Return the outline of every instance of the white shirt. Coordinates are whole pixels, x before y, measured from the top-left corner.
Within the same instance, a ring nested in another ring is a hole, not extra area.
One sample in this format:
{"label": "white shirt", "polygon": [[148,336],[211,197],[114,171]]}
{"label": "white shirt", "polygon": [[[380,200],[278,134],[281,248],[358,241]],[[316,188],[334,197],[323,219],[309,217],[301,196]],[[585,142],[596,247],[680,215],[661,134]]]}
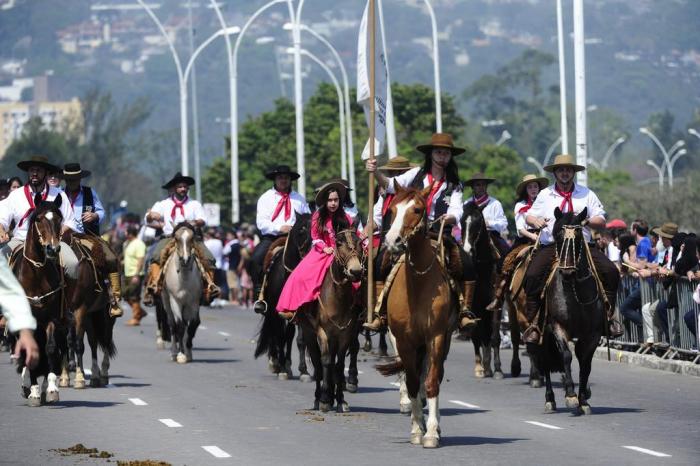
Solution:
{"label": "white shirt", "polygon": [[344,206],[344,212],[350,217],[353,222],[357,221],[357,225],[359,231],[363,229],[362,221],[358,218],[359,213],[358,209],[356,205],[351,206],[353,207]]}
{"label": "white shirt", "polygon": [[[508,229],[508,221],[506,217],[501,202],[490,196],[486,204],[482,209],[482,214],[486,222],[486,226],[488,230],[501,234]],[[467,202],[474,201],[472,196]]]}
{"label": "white shirt", "polygon": [[216,269],[223,269],[223,251],[224,247],[222,241],[216,238],[210,238],[205,240],[204,239],[204,244],[207,248],[212,254],[215,259],[216,263]]}
{"label": "white shirt", "polygon": [[607,248],[607,258],[613,262],[619,262],[620,260],[620,251],[617,247],[613,242],[609,242]]}
{"label": "white shirt", "polygon": [[[29,224],[28,217],[22,220],[30,207],[29,201],[27,200],[24,187],[11,192],[4,202],[0,206],[0,224],[7,230],[14,219],[16,224],[12,237],[22,241],[26,239]],[[61,196],[62,200],[60,210],[63,217],[63,221],[62,225],[66,226],[74,231],[78,231],[75,221],[72,207],[65,193],[59,189],[54,187],[50,187],[45,200],[50,202],[54,201],[57,196]],[[32,198],[36,195],[29,189],[30,194]]]}
{"label": "white shirt", "polygon": [[[395,177],[388,177],[388,185],[386,189],[387,193],[394,194],[394,180],[402,187],[405,188],[410,186],[414,179],[421,169],[420,167],[415,167],[402,174]],[[461,218],[462,212],[462,193],[461,189],[454,189],[447,199],[448,207],[446,214],[453,217],[458,223]],[[428,213],[428,219],[431,221],[435,220],[435,208],[437,201],[442,193],[447,189],[447,184],[445,181],[435,194],[434,200]],[[429,187],[428,177],[424,175],[423,182],[423,188]]]}
{"label": "white shirt", "polygon": [[257,203],[257,207],[256,224],[262,235],[270,235],[277,236],[281,234],[281,228],[286,225],[293,226],[296,220],[296,213],[303,214],[311,213],[304,197],[295,191],[290,192],[291,214],[288,220],[285,220],[284,207],[273,221],[272,218],[278,204],[282,197],[274,188],[271,188],[260,197]]}
{"label": "white shirt", "polygon": [[[175,209],[173,218],[173,207],[176,205],[171,196],[155,204],[151,210],[160,214],[164,223],[163,232],[166,235],[171,235],[178,224],[185,221],[191,222],[197,220],[206,221],[206,215],[202,206],[198,201],[188,198],[185,202],[182,209],[179,208]],[[184,210],[184,215],[181,211]]]}
{"label": "white shirt", "polygon": [[[533,205],[528,212],[528,214],[548,220],[545,228],[541,231],[540,238],[541,244],[546,245],[554,242],[553,235],[553,230],[555,219],[554,212],[556,208],[561,206],[564,198],[555,192],[555,185],[543,189],[539,194]],[[605,218],[606,214],[601,203],[596,194],[586,187],[575,184],[572,199],[574,213],[577,214],[587,207],[587,218],[591,218],[599,216]],[[591,237],[590,230],[586,227],[583,232],[586,241],[590,243]]]}
{"label": "white shirt", "polygon": [[[85,233],[85,231],[82,220],[83,207],[84,197],[82,193],[83,186],[79,187],[78,195],[75,199],[72,206],[74,213],[74,218],[77,230],[76,231],[80,233]],[[96,192],[93,188],[91,188],[94,207],[94,213],[98,214],[98,219],[97,223],[100,224],[103,220],[105,215],[105,211],[100,199]],[[67,195],[70,201],[70,196],[66,194]]]}
{"label": "white shirt", "polygon": [[10,332],[14,332],[25,329],[35,330],[36,326],[36,321],[31,311],[29,304],[22,287],[13,274],[5,258],[0,255],[0,305],[3,315],[7,321],[8,327]]}
{"label": "white shirt", "polygon": [[516,233],[518,237],[522,237],[521,230],[527,230],[528,226],[525,219],[529,211],[524,213],[519,213],[520,209],[526,206],[528,202],[522,201],[518,201],[514,208],[514,217],[515,221]]}

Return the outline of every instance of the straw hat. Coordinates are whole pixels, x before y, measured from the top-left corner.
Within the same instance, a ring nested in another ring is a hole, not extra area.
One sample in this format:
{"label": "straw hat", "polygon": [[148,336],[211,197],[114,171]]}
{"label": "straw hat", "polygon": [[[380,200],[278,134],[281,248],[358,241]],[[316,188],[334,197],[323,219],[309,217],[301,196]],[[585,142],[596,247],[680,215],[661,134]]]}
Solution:
{"label": "straw hat", "polygon": [[678,225],[671,222],[664,223],[660,228],[654,229],[654,232],[663,238],[672,239],[678,232]]}
{"label": "straw hat", "polygon": [[553,163],[544,167],[544,170],[553,173],[556,168],[563,167],[569,167],[573,168],[575,172],[584,171],[585,167],[582,166],[575,163],[575,159],[572,155],[566,154],[561,154],[556,156]]}
{"label": "straw hat", "polygon": [[445,148],[450,150],[453,156],[461,154],[465,152],[464,148],[454,146],[453,139],[451,135],[447,133],[433,133],[430,143],[417,146],[416,149],[426,155],[430,155],[434,148]]}
{"label": "straw hat", "polygon": [[324,206],[327,201],[330,191],[333,190],[337,191],[341,204],[347,193],[347,189],[343,183],[338,181],[331,181],[320,186],[317,190],[315,198],[315,202],[318,207]]}
{"label": "straw hat", "polygon": [[406,171],[419,165],[412,163],[406,158],[402,156],[396,156],[396,157],[389,159],[386,165],[384,165],[377,168],[382,171],[391,172]]}
{"label": "straw hat", "polygon": [[16,166],[20,169],[24,171],[28,171],[30,167],[34,166],[38,166],[45,169],[48,173],[52,173],[61,172],[60,168],[57,167],[49,162],[47,157],[38,155],[35,155],[26,160],[18,162]]}
{"label": "straw hat", "polygon": [[520,198],[525,196],[525,187],[532,182],[538,183],[540,191],[549,185],[549,180],[544,177],[538,177],[533,174],[526,174],[516,188],[516,195]]}
{"label": "straw hat", "polygon": [[481,172],[476,172],[478,173],[475,173],[467,180],[463,183],[467,186],[472,186],[472,184],[476,181],[484,181],[488,184],[492,183],[497,180],[493,179],[495,178],[490,178]]}

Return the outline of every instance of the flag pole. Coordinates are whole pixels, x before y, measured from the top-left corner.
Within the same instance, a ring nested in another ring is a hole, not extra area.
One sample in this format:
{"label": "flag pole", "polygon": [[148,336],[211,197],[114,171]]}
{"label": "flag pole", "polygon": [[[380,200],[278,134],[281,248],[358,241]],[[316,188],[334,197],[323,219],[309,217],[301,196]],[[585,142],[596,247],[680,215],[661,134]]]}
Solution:
{"label": "flag pole", "polygon": [[[375,24],[375,0],[369,0],[368,22],[369,36],[369,82],[370,86],[369,145],[369,161],[375,161],[375,109],[376,105],[375,98],[375,33],[376,29]],[[375,193],[375,181],[374,172],[369,172],[368,199],[368,234],[369,238],[368,245],[368,265],[367,269],[368,273],[367,288],[367,322],[371,323],[373,319],[374,303],[374,271],[373,248],[374,226],[373,209]]]}

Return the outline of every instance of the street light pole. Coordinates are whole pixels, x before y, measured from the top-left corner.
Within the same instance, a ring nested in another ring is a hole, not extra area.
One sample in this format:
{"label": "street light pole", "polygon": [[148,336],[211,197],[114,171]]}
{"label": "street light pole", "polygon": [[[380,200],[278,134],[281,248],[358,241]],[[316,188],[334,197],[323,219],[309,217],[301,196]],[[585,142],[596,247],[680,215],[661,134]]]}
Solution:
{"label": "street light pole", "polygon": [[560,135],[550,146],[547,151],[542,166],[547,166],[557,146],[562,141],[562,137]]}
{"label": "street light pole", "polygon": [[438,43],[437,24],[436,17],[432,6],[429,0],[423,0],[426,6],[431,20],[433,47],[434,86],[435,99],[436,125],[436,132],[441,133],[442,131],[442,121],[441,98],[440,76],[439,57],[439,48]]}
{"label": "street light pole", "polygon": [[663,191],[664,174],[663,167],[663,166],[659,167],[655,162],[651,160],[647,160],[646,163],[647,165],[651,166],[657,171],[658,175],[659,191]]}
{"label": "street light pole", "polygon": [[565,57],[564,50],[563,16],[561,0],[557,0],[557,19],[558,41],[559,71],[560,93],[560,103],[561,149],[563,154],[568,154],[568,135],[567,112],[566,89]]}
{"label": "street light pole", "polygon": [[[587,167],[587,127],[586,104],[585,58],[584,25],[584,9],[583,0],[574,0],[574,46],[575,90],[576,130],[576,159],[579,166]],[[583,186],[587,186],[587,173],[585,170],[578,173],[578,183]]]}
{"label": "street light pole", "polygon": [[306,197],[304,129],[303,120],[302,82],[301,69],[301,50],[300,23],[304,0],[299,0],[295,15],[291,2],[288,2],[290,13],[290,20],[294,26],[293,32],[294,58],[294,77],[295,111],[296,144],[297,166],[297,170],[300,175],[298,182],[298,188],[300,193]]}
{"label": "street light pole", "polygon": [[700,139],[700,132],[699,132],[693,128],[689,128],[688,131],[688,133]]}
{"label": "street light pole", "polygon": [[664,163],[666,166],[668,173],[667,173],[669,180],[669,187],[673,188],[672,172],[671,157],[673,157],[675,151],[685,145],[685,141],[681,140],[678,141],[672,146],[670,151],[666,151],[665,147],[663,145],[660,141],[649,129],[645,127],[639,128],[640,133],[647,135],[655,144],[660,150],[664,158]]}
{"label": "street light pole", "polygon": [[532,156],[528,156],[526,160],[530,163],[536,166],[538,170],[540,175],[542,176],[546,175],[542,164],[533,157]]}
{"label": "street light pole", "polygon": [[619,137],[607,150],[601,162],[601,167],[603,170],[607,169],[608,163],[610,158],[617,148],[626,141],[626,137]]}
{"label": "street light pole", "polygon": [[[193,64],[191,78],[192,108],[193,134],[194,166],[195,192],[195,197],[198,201],[202,202],[201,181],[200,151],[199,140],[199,125],[198,114],[196,74],[196,70]],[[194,35],[192,9],[192,0],[188,0],[187,6],[188,10],[188,28],[189,50],[191,57],[194,51]]]}

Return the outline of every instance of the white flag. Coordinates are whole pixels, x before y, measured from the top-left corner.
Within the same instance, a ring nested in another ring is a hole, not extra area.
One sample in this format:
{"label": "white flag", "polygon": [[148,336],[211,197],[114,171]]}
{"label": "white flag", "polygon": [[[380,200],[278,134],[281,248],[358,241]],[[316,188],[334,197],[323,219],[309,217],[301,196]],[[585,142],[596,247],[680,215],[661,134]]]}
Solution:
{"label": "white flag", "polygon": [[[387,83],[387,69],[383,43],[381,34],[377,33],[379,29],[375,20],[375,142],[375,157],[383,153],[386,137]],[[357,102],[363,106],[367,123],[369,127],[370,102],[369,58],[370,54],[369,45],[368,14],[369,0],[365,7],[360,27],[358,39],[357,72]],[[364,161],[369,158],[370,148],[368,139],[361,156]]]}

